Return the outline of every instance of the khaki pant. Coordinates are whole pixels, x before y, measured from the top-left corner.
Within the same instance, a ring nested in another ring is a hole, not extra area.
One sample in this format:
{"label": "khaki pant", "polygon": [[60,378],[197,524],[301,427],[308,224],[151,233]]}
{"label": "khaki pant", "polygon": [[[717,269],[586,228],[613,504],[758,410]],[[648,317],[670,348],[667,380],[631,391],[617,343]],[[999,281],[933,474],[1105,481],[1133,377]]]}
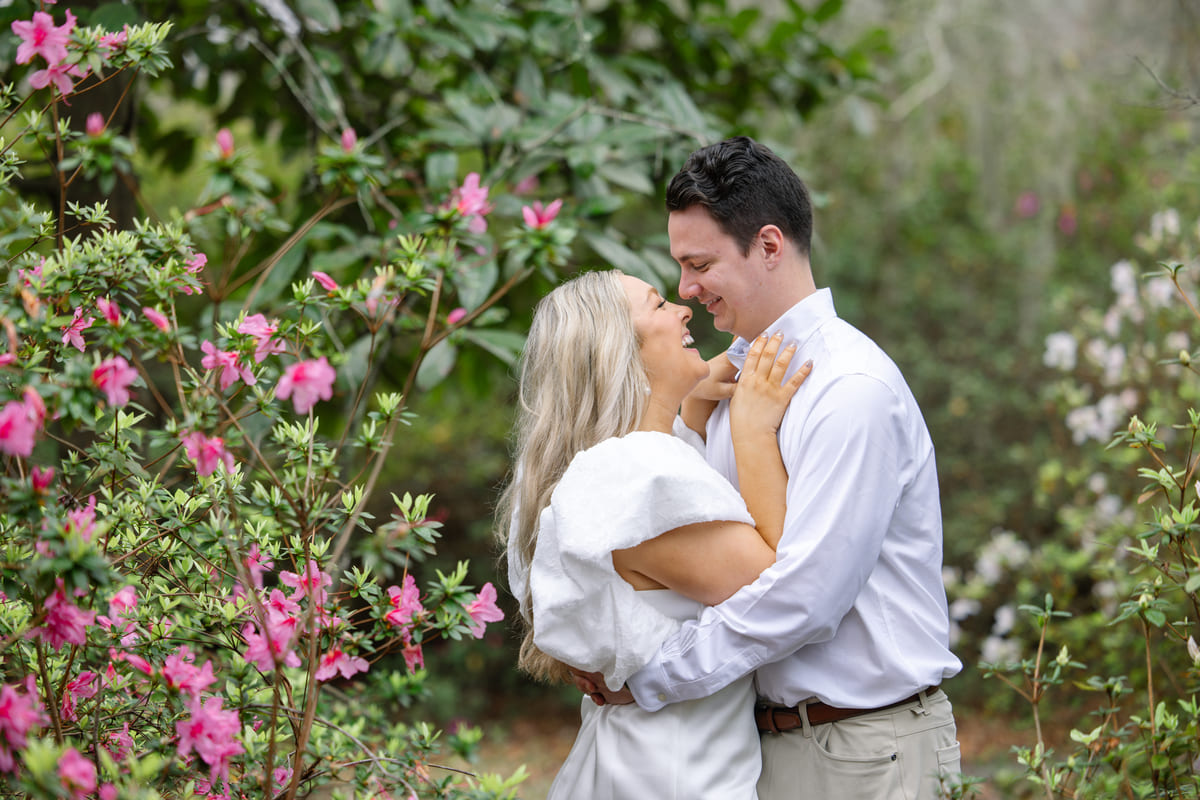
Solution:
{"label": "khaki pant", "polygon": [[762,733],[763,770],[757,787],[760,800],[932,800],[941,796],[942,786],[950,787],[960,775],[960,753],[951,703],[941,690],[905,705],[813,727],[802,713],[803,726],[782,734]]}

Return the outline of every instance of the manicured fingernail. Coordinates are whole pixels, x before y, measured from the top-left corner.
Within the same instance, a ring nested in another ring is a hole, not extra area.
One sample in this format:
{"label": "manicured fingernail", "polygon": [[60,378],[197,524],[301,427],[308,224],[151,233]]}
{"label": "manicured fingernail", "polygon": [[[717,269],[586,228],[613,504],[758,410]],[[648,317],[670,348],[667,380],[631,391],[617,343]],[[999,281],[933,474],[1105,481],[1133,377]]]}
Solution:
{"label": "manicured fingernail", "polygon": [[772,336],[774,338],[782,338],[784,332],[780,331],[776,331]]}
{"label": "manicured fingernail", "polygon": [[810,369],[813,365],[813,363],[812,359],[808,359],[802,366],[802,368]]}

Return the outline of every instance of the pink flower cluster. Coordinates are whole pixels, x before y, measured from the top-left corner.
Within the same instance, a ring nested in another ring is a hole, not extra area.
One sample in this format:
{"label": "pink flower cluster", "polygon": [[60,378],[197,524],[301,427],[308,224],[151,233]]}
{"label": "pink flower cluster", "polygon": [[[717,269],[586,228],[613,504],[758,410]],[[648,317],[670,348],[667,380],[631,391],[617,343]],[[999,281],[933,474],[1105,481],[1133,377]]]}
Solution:
{"label": "pink flower cluster", "polygon": [[558,215],[563,203],[562,199],[556,199],[544,207],[541,202],[536,201],[530,206],[523,206],[522,211],[524,221],[532,229],[539,230],[548,227]]}
{"label": "pink flower cluster", "polygon": [[500,621],[504,619],[504,612],[496,605],[497,593],[492,583],[488,582],[480,590],[473,601],[466,606],[466,611],[473,621],[470,631],[475,638],[483,638],[487,622]]}
{"label": "pink flower cluster", "polygon": [[37,391],[30,387],[26,387],[21,400],[8,401],[0,410],[0,453],[24,457],[31,455],[36,435],[42,426],[46,415],[45,405]]}
{"label": "pink flower cluster", "polygon": [[468,229],[473,233],[481,234],[487,231],[487,222],[485,217],[493,208],[488,202],[489,187],[480,185],[480,174],[473,172],[468,174],[461,186],[453,190],[448,207],[457,211],[467,221]]}
{"label": "pink flower cluster", "polygon": [[384,616],[384,620],[399,629],[404,643],[403,654],[407,668],[411,672],[424,666],[423,653],[420,644],[413,641],[412,634],[415,623],[426,612],[421,603],[415,578],[409,573],[404,579],[401,587],[394,586],[388,587],[389,600],[392,607]]}
{"label": "pink flower cluster", "polygon": [[220,370],[219,379],[219,386],[221,391],[225,391],[240,378],[245,384],[253,386],[256,382],[256,377],[250,369],[239,362],[239,354],[235,351],[224,351],[219,349],[209,341],[205,340],[200,347],[205,354],[200,363],[205,369],[214,370]]}
{"label": "pink flower cluster", "polygon": [[247,316],[238,327],[236,332],[250,336],[254,339],[256,346],[254,356],[256,363],[262,363],[268,355],[283,352],[285,348],[284,343],[274,338],[278,329],[278,320],[268,321],[262,313]]}
{"label": "pink flower cluster", "polygon": [[104,393],[109,405],[114,407],[123,406],[129,402],[130,398],[129,387],[138,377],[138,373],[122,356],[116,356],[100,363],[92,372],[92,382],[98,389]]}
{"label": "pink flower cluster", "polygon": [[235,738],[242,728],[236,709],[223,710],[223,698],[212,695],[202,704],[199,698],[195,698],[187,705],[191,717],[179,721],[175,727],[178,737],[177,754],[184,758],[195,752],[211,769],[211,780],[228,780],[230,760],[245,751],[242,744]]}
{"label": "pink flower cluster", "polygon": [[69,344],[75,347],[81,352],[85,352],[85,343],[82,337],[82,332],[91,327],[95,320],[92,316],[83,317],[83,307],[75,308],[72,321],[68,325],[61,328],[62,334],[62,341],[64,345]]}
{"label": "pink flower cluster", "polygon": [[82,609],[72,603],[65,590],[63,579],[58,578],[57,587],[43,602],[44,623],[27,634],[30,638],[39,638],[54,650],[59,650],[66,644],[85,645],[87,628],[94,623],[96,611]]}
{"label": "pink flower cluster", "polygon": [[127,585],[118,590],[109,601],[108,614],[97,617],[96,622],[103,628],[110,631],[114,629],[121,634],[121,644],[126,647],[137,642],[139,637],[135,631],[136,621],[132,616],[138,604],[136,589],[131,585]]}
{"label": "pink flower cluster", "polygon": [[199,700],[200,694],[216,681],[211,660],[205,661],[202,667],[195,667],[195,656],[187,645],[183,645],[174,653],[165,659],[161,673],[168,687],[175,689],[194,700]]}
{"label": "pink flower cluster", "polygon": [[232,454],[227,451],[221,437],[211,437],[199,432],[184,433],[181,438],[186,454],[195,464],[197,475],[204,477],[212,474],[218,466],[224,466],[227,473],[232,473],[236,465]]}
{"label": "pink flower cluster", "polygon": [[74,87],[71,77],[86,78],[87,70],[77,65],[64,63],[68,56],[67,46],[77,20],[68,9],[64,25],[56,26],[51,15],[42,11],[36,11],[30,21],[13,21],[10,28],[22,41],[18,48],[15,61],[19,64],[29,63],[37,54],[46,60],[47,66],[43,69],[35,71],[30,77],[30,85],[36,89],[42,89],[53,83],[58,91],[64,95],[70,94]]}
{"label": "pink flower cluster", "polygon": [[25,692],[20,692],[16,686],[0,685],[0,772],[15,773],[18,763],[13,755],[27,746],[27,737],[32,730],[45,725],[49,722],[37,692],[35,679],[32,674],[25,679]]}
{"label": "pink flower cluster", "polygon": [[297,414],[307,414],[315,405],[318,400],[329,400],[332,396],[332,389],[336,376],[336,372],[323,355],[318,359],[298,362],[289,366],[277,384],[276,395],[281,399],[292,399],[294,409]]}

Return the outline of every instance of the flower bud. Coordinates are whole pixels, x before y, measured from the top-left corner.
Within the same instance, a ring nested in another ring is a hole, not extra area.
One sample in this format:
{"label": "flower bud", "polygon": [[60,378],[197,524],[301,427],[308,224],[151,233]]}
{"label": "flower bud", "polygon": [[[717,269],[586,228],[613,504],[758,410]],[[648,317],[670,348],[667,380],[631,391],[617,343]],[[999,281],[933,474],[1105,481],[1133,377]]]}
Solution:
{"label": "flower bud", "polygon": [[1181,350],[1178,355],[1178,359],[1181,365],[1185,366],[1189,366],[1191,362],[1191,355],[1189,351],[1185,350]]}

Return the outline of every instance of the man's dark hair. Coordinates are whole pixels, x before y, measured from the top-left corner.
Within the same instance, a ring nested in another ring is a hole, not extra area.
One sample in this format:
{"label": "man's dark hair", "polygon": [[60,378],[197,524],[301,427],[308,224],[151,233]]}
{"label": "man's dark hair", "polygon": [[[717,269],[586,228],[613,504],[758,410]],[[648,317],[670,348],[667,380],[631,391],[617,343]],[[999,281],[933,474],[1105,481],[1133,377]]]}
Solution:
{"label": "man's dark hair", "polygon": [[808,190],[792,169],[770,149],[748,137],[739,136],[699,149],[691,154],[682,168],[671,181],[666,192],[667,211],[681,211],[698,204],[706,208],[722,230],[733,238],[744,256],[748,253],[756,235],[764,225],[774,224],[806,255],[810,252],[812,232],[812,210]]}

